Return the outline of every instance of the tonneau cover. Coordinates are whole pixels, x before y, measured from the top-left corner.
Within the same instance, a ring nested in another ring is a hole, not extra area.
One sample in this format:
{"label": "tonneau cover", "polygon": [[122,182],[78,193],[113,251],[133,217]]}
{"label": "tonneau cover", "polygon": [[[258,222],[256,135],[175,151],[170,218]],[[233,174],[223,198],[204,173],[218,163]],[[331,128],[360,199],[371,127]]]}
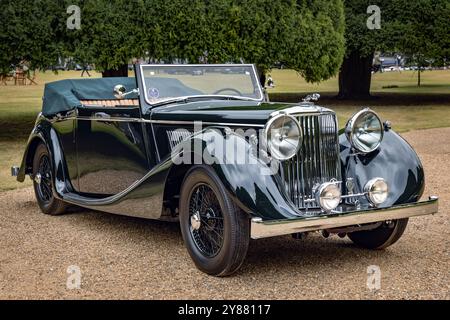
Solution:
{"label": "tonneau cover", "polygon": [[[104,100],[115,99],[113,92],[114,85],[123,84],[128,92],[136,88],[136,81],[134,77],[112,77],[110,78],[80,79],[72,79],[64,80],[48,83],[45,86],[42,111],[43,115],[48,116],[54,115],[60,112],[71,110],[82,105],[80,100]],[[134,93],[127,96],[128,99],[138,98]]]}

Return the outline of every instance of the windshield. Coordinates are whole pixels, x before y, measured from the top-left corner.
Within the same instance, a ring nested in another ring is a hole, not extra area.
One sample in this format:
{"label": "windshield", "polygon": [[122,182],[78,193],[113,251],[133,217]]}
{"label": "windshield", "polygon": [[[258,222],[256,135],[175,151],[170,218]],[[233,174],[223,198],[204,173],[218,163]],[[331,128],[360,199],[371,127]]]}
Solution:
{"label": "windshield", "polygon": [[262,94],[253,65],[142,65],[141,70],[144,81],[145,99],[150,105],[190,98],[224,98],[250,100],[262,100]]}

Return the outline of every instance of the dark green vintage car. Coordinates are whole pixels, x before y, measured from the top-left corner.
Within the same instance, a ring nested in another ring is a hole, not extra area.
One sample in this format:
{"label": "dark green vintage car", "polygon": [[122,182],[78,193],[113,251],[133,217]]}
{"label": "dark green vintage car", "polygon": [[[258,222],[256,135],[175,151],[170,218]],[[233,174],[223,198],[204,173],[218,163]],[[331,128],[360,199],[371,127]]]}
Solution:
{"label": "dark green vintage car", "polygon": [[420,202],[424,187],[424,174],[421,162],[412,148],[370,109],[363,109],[351,117],[343,130],[339,131],[336,114],[331,110],[315,105],[316,95],[309,96],[302,102],[292,104],[268,102],[253,65],[222,65],[137,65],[135,78],[112,78],[57,81],[46,85],[42,110],[31,133],[21,166],[11,168],[18,181],[24,181],[26,174],[32,178],[38,204],[44,213],[54,215],[63,214],[68,206],[74,205],[111,213],[179,222],[186,247],[198,268],[211,275],[226,276],[238,270],[245,258],[250,238],[254,239],[291,234],[297,237],[308,232],[321,231],[324,236],[334,233],[347,236],[356,244],[369,249],[382,249],[396,242],[404,231],[409,217],[435,213],[439,207],[436,196]]}

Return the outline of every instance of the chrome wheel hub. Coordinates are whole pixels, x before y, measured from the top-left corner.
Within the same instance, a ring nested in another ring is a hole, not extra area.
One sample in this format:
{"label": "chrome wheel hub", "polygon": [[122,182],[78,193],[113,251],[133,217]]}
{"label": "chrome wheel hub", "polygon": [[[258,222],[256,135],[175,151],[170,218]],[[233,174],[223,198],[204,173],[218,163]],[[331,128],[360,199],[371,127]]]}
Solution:
{"label": "chrome wheel hub", "polygon": [[201,220],[199,212],[197,211],[192,215],[190,220],[192,229],[196,230],[200,229],[201,224]]}
{"label": "chrome wheel hub", "polygon": [[195,187],[194,187],[190,195],[189,206],[189,213],[190,233],[194,243],[198,250],[206,257],[215,257],[220,251],[224,242],[224,220],[219,201],[211,187],[204,183],[200,183]]}
{"label": "chrome wheel hub", "polygon": [[34,181],[38,184],[40,185],[42,180],[42,177],[40,173],[37,173],[34,178]]}

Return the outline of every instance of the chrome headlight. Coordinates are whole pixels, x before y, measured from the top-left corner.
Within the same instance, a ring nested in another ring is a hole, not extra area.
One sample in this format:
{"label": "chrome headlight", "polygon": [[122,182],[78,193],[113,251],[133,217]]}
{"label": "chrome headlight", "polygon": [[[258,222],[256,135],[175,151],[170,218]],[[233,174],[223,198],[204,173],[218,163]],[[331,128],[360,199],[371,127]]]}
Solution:
{"label": "chrome headlight", "polygon": [[280,114],[270,119],[265,127],[265,137],[267,148],[271,155],[273,157],[278,160],[288,160],[296,155],[301,145],[302,139],[302,131],[298,122],[294,117],[284,114]]}
{"label": "chrome headlight", "polygon": [[367,194],[367,199],[368,197],[369,202],[375,206],[377,206],[386,201],[386,200],[388,196],[388,186],[384,179],[382,178],[374,178],[367,182],[364,188],[364,190]]}
{"label": "chrome headlight", "polygon": [[367,153],[374,151],[378,148],[383,138],[383,127],[380,119],[376,113],[367,108],[366,108],[353,115],[347,123],[345,130],[347,138],[352,146],[360,152]]}

